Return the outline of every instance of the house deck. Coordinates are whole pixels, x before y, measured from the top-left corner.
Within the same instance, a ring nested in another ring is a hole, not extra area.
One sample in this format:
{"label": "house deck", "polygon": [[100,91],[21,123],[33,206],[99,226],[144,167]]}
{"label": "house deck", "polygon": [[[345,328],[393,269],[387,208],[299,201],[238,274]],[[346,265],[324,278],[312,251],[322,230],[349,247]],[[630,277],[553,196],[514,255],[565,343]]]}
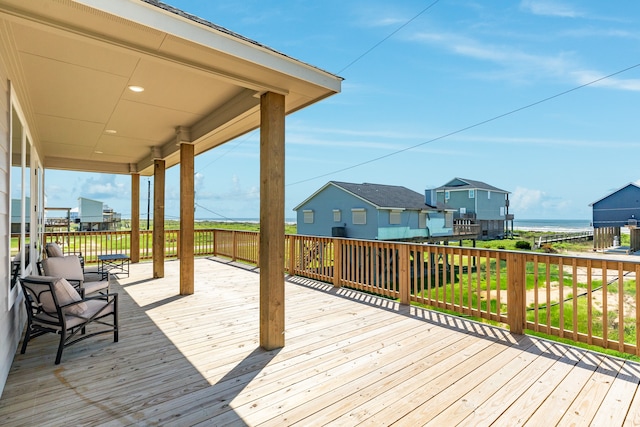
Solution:
{"label": "house deck", "polygon": [[640,365],[528,336],[515,336],[502,329],[414,307],[297,277],[286,281],[286,347],[268,352],[259,348],[259,272],[215,259],[196,259],[195,295],[179,297],[179,261],[166,262],[164,279],[152,279],[152,264],[132,264],[129,276],[112,285],[119,294],[120,341],[114,344],[110,335],[91,339],[66,349],[60,365],[54,366],[56,337],[41,337],[30,343],[25,355],[16,354],[0,403],[0,419],[4,426],[43,425],[274,425],[470,425],[640,425]]}

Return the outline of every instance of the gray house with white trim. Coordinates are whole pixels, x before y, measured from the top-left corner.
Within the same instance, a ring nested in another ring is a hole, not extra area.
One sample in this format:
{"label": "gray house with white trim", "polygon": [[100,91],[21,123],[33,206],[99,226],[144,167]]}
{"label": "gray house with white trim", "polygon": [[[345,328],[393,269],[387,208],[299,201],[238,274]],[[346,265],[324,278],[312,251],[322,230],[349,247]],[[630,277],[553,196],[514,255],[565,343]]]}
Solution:
{"label": "gray house with white trim", "polygon": [[371,240],[392,240],[396,241],[423,240],[437,236],[449,236],[453,234],[453,212],[427,205],[422,194],[401,186],[364,183],[360,184],[334,181],[330,181],[294,208],[297,216],[297,233],[305,235],[344,237]]}
{"label": "gray house with white trim", "polygon": [[513,215],[509,213],[509,192],[477,180],[465,179],[456,177],[442,186],[425,191],[426,202],[440,209],[450,209],[454,211],[454,221],[455,225],[462,224],[475,225],[478,229],[478,237],[484,239],[502,238],[505,234],[508,220],[513,224]]}

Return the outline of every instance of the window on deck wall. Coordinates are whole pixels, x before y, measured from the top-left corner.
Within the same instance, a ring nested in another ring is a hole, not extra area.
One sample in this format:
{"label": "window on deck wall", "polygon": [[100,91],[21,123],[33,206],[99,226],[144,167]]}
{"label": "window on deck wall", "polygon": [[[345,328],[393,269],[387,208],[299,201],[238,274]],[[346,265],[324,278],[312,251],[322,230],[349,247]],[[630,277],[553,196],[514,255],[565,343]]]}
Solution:
{"label": "window on deck wall", "polygon": [[311,224],[314,223],[314,211],[312,210],[303,210],[303,222],[307,224]]}
{"label": "window on deck wall", "polygon": [[341,216],[341,210],[337,209],[334,209],[333,212],[333,221],[336,222],[340,222],[342,221]]}
{"label": "window on deck wall", "polygon": [[427,220],[428,218],[427,213],[423,212],[422,212],[420,213],[419,214],[418,227],[422,229],[427,228]]}
{"label": "window on deck wall", "polygon": [[394,210],[390,212],[389,217],[389,223],[393,225],[401,224],[401,211],[397,210]]}
{"label": "window on deck wall", "polygon": [[453,226],[453,212],[446,212],[445,215],[445,227],[448,228],[452,228]]}
{"label": "window on deck wall", "polygon": [[352,209],[352,223],[356,225],[362,225],[366,224],[366,210],[364,209]]}

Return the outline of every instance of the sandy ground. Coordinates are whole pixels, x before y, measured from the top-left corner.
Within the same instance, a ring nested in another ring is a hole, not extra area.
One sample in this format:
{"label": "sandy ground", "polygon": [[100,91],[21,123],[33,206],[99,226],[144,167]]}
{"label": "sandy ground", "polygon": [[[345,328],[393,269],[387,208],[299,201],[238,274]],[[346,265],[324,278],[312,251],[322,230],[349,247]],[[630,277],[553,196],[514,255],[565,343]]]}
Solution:
{"label": "sandy ground", "polygon": [[[603,252],[585,252],[567,253],[567,255],[590,258],[604,258],[610,260],[620,260],[636,262],[640,262],[640,251],[633,254],[627,254],[625,248],[619,248]],[[542,287],[538,289],[538,305],[545,305],[549,299],[552,304],[557,303],[560,299],[560,287],[558,282],[551,282],[549,289]],[[624,295],[623,299],[624,311],[624,317],[634,317],[636,307],[634,295]],[[602,311],[604,303],[604,297],[602,289],[597,289],[592,292],[591,297],[594,309]],[[610,312],[617,312],[618,308],[618,293],[607,292],[607,310]],[[576,279],[578,283],[586,283],[587,279],[587,269],[583,267],[578,267]],[[526,296],[526,300],[527,306],[532,306],[535,302],[536,290],[528,290]],[[564,300],[570,295],[574,295],[574,291],[572,287],[568,286],[564,286],[562,290]],[[618,273],[617,270],[608,270],[607,275],[608,283],[617,278]],[[599,269],[594,269],[592,273],[592,280],[602,280],[602,271]],[[572,266],[565,266],[564,270],[566,274],[573,275],[573,270]],[[586,293],[586,288],[578,287],[575,294],[580,295]],[[625,275],[625,280],[635,280],[635,274],[632,273]],[[506,292],[501,292],[501,301],[506,302],[507,297]],[[496,291],[491,291],[489,298],[496,299]],[[578,298],[588,298],[586,295]],[[547,290],[550,294],[547,298]],[[617,318],[615,322],[617,325]]]}

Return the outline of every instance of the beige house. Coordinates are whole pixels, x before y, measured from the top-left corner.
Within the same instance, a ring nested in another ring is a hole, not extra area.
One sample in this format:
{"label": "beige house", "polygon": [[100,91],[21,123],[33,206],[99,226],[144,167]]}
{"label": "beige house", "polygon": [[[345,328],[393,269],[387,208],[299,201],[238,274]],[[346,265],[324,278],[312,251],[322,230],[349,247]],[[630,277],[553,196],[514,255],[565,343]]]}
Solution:
{"label": "beige house", "polygon": [[[13,255],[10,243],[11,199],[20,199],[20,240],[32,242],[18,257],[19,274],[31,274],[41,248],[43,211],[45,169],[62,169],[131,175],[132,211],[132,263],[135,258],[139,225],[140,176],[155,176],[154,218],[164,217],[164,178],[166,168],[180,164],[181,216],[180,286],[176,293],[193,294],[193,238],[194,156],[216,147],[244,133],[260,128],[261,229],[260,344],[267,349],[284,346],[283,262],[284,248],[284,116],[340,92],[342,79],[189,14],[153,0],[1,0],[0,5],[0,193],[0,227],[6,243],[0,246],[0,362],[0,393],[26,322],[20,286],[11,286],[10,274]],[[163,239],[157,239],[154,248],[153,275],[164,276]],[[164,234],[161,221],[153,223],[156,237]]]}

